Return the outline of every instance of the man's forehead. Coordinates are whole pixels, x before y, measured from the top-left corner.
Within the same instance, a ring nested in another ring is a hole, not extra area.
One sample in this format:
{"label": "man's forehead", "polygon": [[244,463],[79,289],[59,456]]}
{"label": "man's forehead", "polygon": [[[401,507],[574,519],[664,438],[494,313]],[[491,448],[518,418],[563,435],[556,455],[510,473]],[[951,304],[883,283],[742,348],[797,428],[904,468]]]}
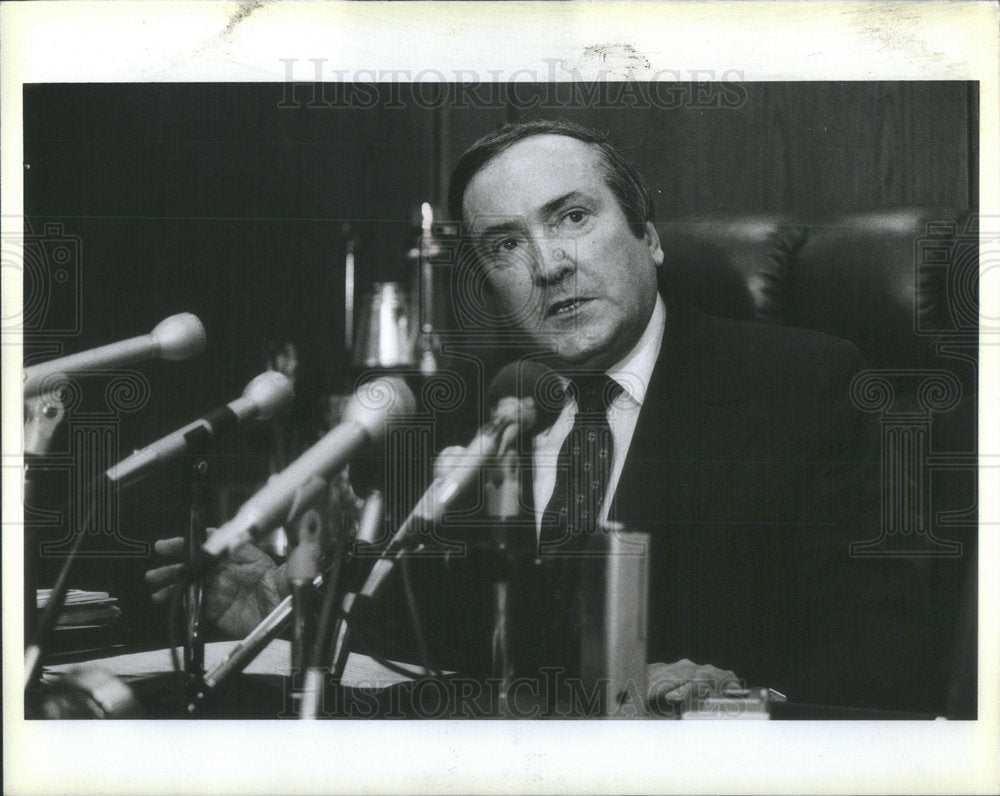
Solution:
{"label": "man's forehead", "polygon": [[606,191],[600,151],[589,143],[565,136],[546,134],[531,137],[516,143],[485,164],[469,182],[463,197],[463,217],[479,228],[481,219],[518,218],[541,210],[558,198],[567,194],[594,195]]}

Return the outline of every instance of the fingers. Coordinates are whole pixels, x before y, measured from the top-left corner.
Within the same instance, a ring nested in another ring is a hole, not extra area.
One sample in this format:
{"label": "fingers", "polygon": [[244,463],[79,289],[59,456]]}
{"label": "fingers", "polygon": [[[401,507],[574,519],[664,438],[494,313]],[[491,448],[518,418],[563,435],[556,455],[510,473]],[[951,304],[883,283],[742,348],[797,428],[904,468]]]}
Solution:
{"label": "fingers", "polygon": [[170,538],[158,540],[154,543],[154,550],[160,557],[176,559],[184,557],[186,553],[186,540],[182,537],[174,537]]}
{"label": "fingers", "polygon": [[[154,551],[161,557],[173,559],[182,559],[187,557],[187,543],[185,538],[178,536],[155,541],[154,546]],[[209,536],[218,529],[213,528],[209,528],[205,530]]]}
{"label": "fingers", "polygon": [[651,702],[683,702],[695,697],[702,698],[723,693],[729,688],[742,686],[735,673],[730,670],[723,670],[712,665],[698,665],[686,658],[672,664],[656,663],[649,665],[647,672],[648,678],[648,697]]}
{"label": "fingers", "polygon": [[[151,588],[156,589],[150,598],[156,603],[167,603],[172,596],[179,582],[185,565],[181,563],[174,563],[147,571],[144,576],[145,581]],[[187,559],[187,540],[181,536],[154,541],[154,550],[157,555],[165,559],[182,560]]]}
{"label": "fingers", "polygon": [[656,701],[668,700],[672,698],[683,699],[680,695],[692,678],[697,666],[686,658],[671,664],[661,663],[650,664],[647,671],[648,697],[651,702]]}
{"label": "fingers", "polygon": [[[171,596],[178,581],[183,565],[178,563],[152,569],[146,572],[144,576],[146,583],[151,587],[158,590],[153,593],[151,599],[156,603],[166,603]],[[181,537],[175,537],[154,541],[154,551],[158,556],[168,559],[182,559],[185,555],[185,539]]]}
{"label": "fingers", "polygon": [[167,603],[174,593],[177,587],[176,583],[159,590],[152,595],[151,599],[158,604],[163,604]]}
{"label": "fingers", "polygon": [[[145,577],[147,584],[154,588],[167,587],[178,582],[180,574],[184,566],[183,564],[172,564],[167,566],[154,569],[146,572]],[[156,600],[156,594],[154,594],[152,599]]]}
{"label": "fingers", "polygon": [[228,551],[227,556],[229,560],[238,564],[250,565],[262,561],[271,562],[271,559],[262,550],[251,543],[243,543]]}

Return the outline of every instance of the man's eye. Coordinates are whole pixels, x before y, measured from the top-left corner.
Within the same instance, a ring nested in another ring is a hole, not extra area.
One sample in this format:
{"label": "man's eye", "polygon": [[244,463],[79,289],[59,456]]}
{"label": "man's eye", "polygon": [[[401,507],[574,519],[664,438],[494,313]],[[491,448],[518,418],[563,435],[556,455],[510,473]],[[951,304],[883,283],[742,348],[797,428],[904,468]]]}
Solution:
{"label": "man's eye", "polygon": [[507,259],[521,248],[521,240],[516,236],[505,236],[498,237],[489,242],[486,249],[488,256],[495,259]]}
{"label": "man's eye", "polygon": [[572,224],[577,225],[581,223],[586,219],[587,215],[586,211],[579,209],[575,209],[568,212],[564,217],[567,220]]}

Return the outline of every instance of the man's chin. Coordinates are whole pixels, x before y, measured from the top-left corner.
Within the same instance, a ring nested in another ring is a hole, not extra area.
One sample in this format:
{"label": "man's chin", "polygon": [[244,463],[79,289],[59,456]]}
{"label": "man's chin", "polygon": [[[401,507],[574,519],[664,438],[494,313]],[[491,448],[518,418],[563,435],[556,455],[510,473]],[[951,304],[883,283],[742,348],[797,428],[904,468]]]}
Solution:
{"label": "man's chin", "polygon": [[548,347],[548,351],[543,358],[547,365],[557,370],[573,370],[605,368],[614,363],[608,361],[608,356],[605,350],[599,347],[582,347],[574,343]]}

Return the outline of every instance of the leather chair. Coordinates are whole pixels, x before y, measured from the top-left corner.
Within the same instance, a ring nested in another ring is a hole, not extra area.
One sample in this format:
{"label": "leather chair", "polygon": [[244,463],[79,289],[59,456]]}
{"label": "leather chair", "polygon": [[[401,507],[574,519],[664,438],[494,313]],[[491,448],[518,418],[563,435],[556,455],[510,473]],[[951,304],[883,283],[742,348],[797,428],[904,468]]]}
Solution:
{"label": "leather chair", "polygon": [[852,400],[879,418],[884,464],[892,460],[904,466],[882,467],[882,535],[876,543],[851,549],[859,555],[908,555],[920,560],[935,593],[935,634],[941,641],[941,665],[950,671],[945,712],[958,719],[976,715],[976,567],[977,499],[978,254],[978,215],[968,211],[910,207],[866,212],[808,221],[784,215],[708,215],[670,220],[657,225],[665,257],[661,286],[712,314],[823,331],[855,342],[870,365],[852,383]]}

